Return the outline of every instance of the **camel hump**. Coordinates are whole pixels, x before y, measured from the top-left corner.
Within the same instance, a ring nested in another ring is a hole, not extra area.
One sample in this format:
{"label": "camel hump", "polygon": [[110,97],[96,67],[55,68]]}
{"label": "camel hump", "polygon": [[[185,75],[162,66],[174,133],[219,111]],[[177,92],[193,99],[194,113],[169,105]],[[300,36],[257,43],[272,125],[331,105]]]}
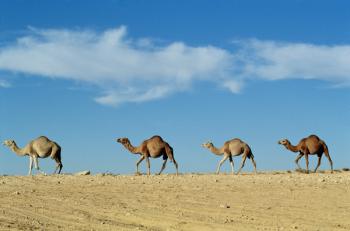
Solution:
{"label": "camel hump", "polygon": [[233,138],[232,141],[238,141],[242,142],[242,140],[238,138]]}
{"label": "camel hump", "polygon": [[312,134],[307,138],[312,139],[322,140],[316,135]]}
{"label": "camel hump", "polygon": [[233,139],[226,141],[225,144],[228,143],[228,144],[231,143],[244,143],[241,139],[237,138],[233,138]]}
{"label": "camel hump", "polygon": [[160,137],[162,136],[156,135],[155,135],[151,137],[150,140],[153,139],[157,139],[161,141],[162,141],[164,140]]}
{"label": "camel hump", "polygon": [[40,136],[35,140],[37,140],[40,141],[38,140],[43,141],[52,141],[50,139],[45,136]]}

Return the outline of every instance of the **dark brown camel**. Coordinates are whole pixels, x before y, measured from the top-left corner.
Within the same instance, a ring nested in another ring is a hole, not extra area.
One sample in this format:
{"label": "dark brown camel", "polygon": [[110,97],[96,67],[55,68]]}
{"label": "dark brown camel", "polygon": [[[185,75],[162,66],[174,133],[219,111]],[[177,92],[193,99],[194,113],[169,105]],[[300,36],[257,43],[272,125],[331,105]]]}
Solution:
{"label": "dark brown camel", "polygon": [[318,157],[318,163],[314,171],[315,173],[319,167],[321,163],[322,154],[324,153],[325,155],[328,159],[330,164],[331,170],[332,173],[333,171],[333,163],[329,154],[328,148],[325,142],[315,135],[309,135],[311,136],[301,139],[298,145],[296,146],[291,145],[291,143],[286,139],[279,140],[278,143],[283,145],[289,150],[293,152],[299,152],[299,154],[295,160],[295,162],[300,170],[301,168],[298,162],[303,156],[305,156],[306,166],[306,171],[308,174],[309,170],[309,163],[308,156],[311,155],[315,155],[315,153]]}
{"label": "dark brown camel", "polygon": [[159,136],[154,136],[142,142],[140,146],[136,147],[132,146],[128,138],[118,138],[116,141],[120,143],[127,149],[132,153],[141,155],[141,158],[137,161],[136,166],[136,174],[140,174],[138,168],[139,164],[145,159],[146,159],[148,171],[148,175],[150,175],[150,162],[149,157],[156,158],[162,156],[164,161],[161,169],[159,173],[160,175],[165,168],[168,157],[174,164],[176,169],[176,173],[178,176],[178,165],[174,158],[173,149],[172,147]]}

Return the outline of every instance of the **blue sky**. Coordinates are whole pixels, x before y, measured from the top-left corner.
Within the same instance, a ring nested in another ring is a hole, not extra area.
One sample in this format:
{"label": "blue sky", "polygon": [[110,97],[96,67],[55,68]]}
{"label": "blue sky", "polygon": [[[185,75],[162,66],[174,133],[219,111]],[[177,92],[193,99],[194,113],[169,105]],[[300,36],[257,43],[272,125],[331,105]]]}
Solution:
{"label": "blue sky", "polygon": [[[158,133],[173,146],[181,172],[213,172],[220,158],[203,149],[200,144],[211,139],[216,146],[221,146],[226,140],[238,137],[250,144],[260,170],[294,169],[294,154],[277,145],[277,140],[288,137],[293,144],[312,133],[319,135],[327,143],[336,168],[350,166],[350,159],[346,145],[350,138],[350,87],[350,18],[348,1],[154,1],[0,1],[0,116],[1,120],[0,139],[15,139],[20,147],[40,135],[46,135],[59,143],[63,149],[63,173],[89,169],[94,172],[133,173],[137,159],[113,140],[118,137],[129,137],[133,144],[138,145],[143,140]],[[0,174],[26,174],[28,169],[28,158],[19,158],[5,147],[0,148]],[[46,159],[39,162],[44,171],[51,172],[54,168],[54,161]],[[158,159],[151,162],[152,172],[158,171],[162,161]],[[321,168],[326,169],[330,167],[324,157]],[[174,172],[174,167],[170,163],[165,172]],[[239,166],[241,158],[235,159],[235,169]],[[249,161],[244,170],[251,171],[252,167]],[[230,166],[227,162],[222,169],[227,172]],[[317,163],[314,156],[311,160],[312,167]]]}

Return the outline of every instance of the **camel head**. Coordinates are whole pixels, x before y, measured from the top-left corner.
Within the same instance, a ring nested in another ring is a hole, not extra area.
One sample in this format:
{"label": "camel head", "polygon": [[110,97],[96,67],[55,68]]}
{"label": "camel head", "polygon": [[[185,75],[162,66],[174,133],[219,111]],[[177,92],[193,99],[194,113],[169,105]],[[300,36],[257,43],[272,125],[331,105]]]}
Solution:
{"label": "camel head", "polygon": [[3,145],[10,147],[13,147],[15,145],[15,141],[13,140],[5,140],[3,143]]}
{"label": "camel head", "polygon": [[202,144],[202,148],[203,147],[208,149],[214,146],[212,142],[210,141],[207,142]]}
{"label": "camel head", "polygon": [[116,141],[124,145],[127,144],[131,143],[130,142],[128,138],[120,138],[116,139]]}
{"label": "camel head", "polygon": [[278,144],[284,145],[285,146],[291,143],[289,141],[288,139],[282,139],[278,141]]}

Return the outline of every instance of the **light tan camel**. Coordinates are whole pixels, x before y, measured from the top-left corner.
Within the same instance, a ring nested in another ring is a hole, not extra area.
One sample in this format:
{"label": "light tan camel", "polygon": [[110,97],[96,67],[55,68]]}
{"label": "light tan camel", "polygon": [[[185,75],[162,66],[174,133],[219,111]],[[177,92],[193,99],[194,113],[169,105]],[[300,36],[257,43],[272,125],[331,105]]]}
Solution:
{"label": "light tan camel", "polygon": [[224,155],[223,159],[219,162],[216,173],[219,174],[220,169],[222,164],[228,159],[230,160],[232,174],[234,174],[234,167],[233,156],[238,156],[242,154],[243,154],[242,159],[241,165],[237,173],[238,174],[239,174],[242,168],[243,168],[247,157],[251,160],[254,167],[255,174],[257,172],[256,169],[256,164],[254,160],[254,156],[248,144],[237,138],[233,139],[225,142],[223,146],[219,149],[214,146],[212,142],[209,142],[202,144],[203,147],[208,149],[213,153],[217,155]]}
{"label": "light tan camel", "polygon": [[33,161],[35,166],[35,167],[40,173],[46,174],[40,170],[38,163],[38,158],[45,158],[50,157],[56,161],[57,165],[54,174],[58,169],[58,174],[60,173],[63,166],[61,160],[61,148],[56,142],[49,140],[46,136],[41,136],[36,139],[31,141],[22,149],[18,147],[14,140],[6,140],[2,143],[8,147],[19,156],[26,156],[28,155],[30,160],[29,165],[29,171],[28,175],[32,174]]}
{"label": "light tan camel", "polygon": [[329,154],[328,148],[325,142],[315,135],[309,135],[311,136],[301,139],[297,146],[292,146],[288,139],[283,139],[279,141],[278,140],[278,144],[284,145],[287,149],[293,152],[299,152],[299,154],[295,160],[295,162],[300,170],[301,168],[298,162],[303,156],[305,156],[306,166],[306,171],[308,174],[309,170],[309,164],[308,155],[312,155],[317,154],[318,158],[318,163],[314,171],[315,173],[319,167],[321,163],[322,154],[324,153],[325,155],[328,159],[331,167],[331,171],[333,172],[333,163]]}
{"label": "light tan camel", "polygon": [[141,158],[137,161],[136,166],[136,174],[140,174],[139,171],[138,166],[145,158],[147,163],[148,175],[150,175],[150,162],[149,157],[156,158],[162,156],[164,161],[161,169],[159,173],[158,172],[159,176],[165,168],[166,167],[166,163],[168,158],[172,161],[173,161],[176,169],[176,173],[178,176],[178,165],[174,158],[173,149],[172,147],[159,136],[154,136],[142,142],[140,146],[136,147],[132,146],[128,138],[119,138],[115,140],[120,143],[127,149],[132,153],[141,155]]}

